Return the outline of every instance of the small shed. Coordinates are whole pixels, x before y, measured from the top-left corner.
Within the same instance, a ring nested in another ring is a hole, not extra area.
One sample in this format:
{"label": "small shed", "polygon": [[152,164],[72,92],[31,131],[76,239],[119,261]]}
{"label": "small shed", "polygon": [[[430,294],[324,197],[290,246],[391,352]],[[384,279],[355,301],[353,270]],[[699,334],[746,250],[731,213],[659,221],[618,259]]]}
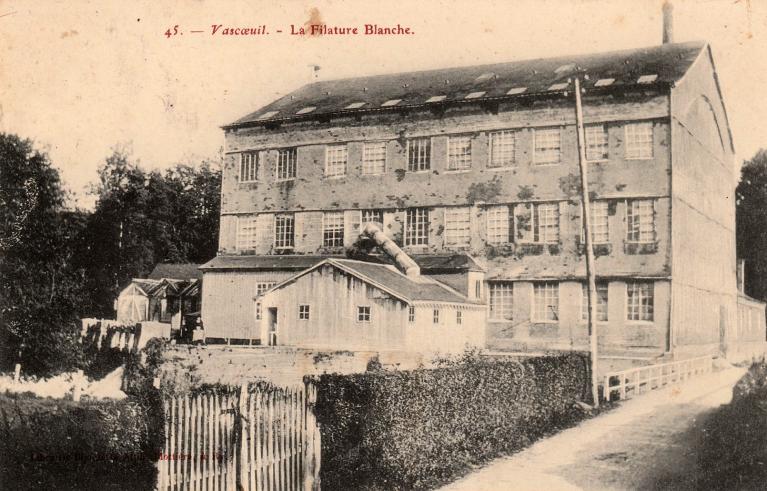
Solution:
{"label": "small shed", "polygon": [[121,291],[116,302],[116,320],[121,323],[126,324],[132,324],[143,321],[150,320],[151,313],[150,313],[152,296],[160,284],[160,280],[138,279],[133,279],[129,285]]}
{"label": "small shed", "polygon": [[468,347],[483,347],[485,339],[485,314],[486,306],[431,278],[417,274],[405,274],[394,266],[346,259],[327,259],[279,283],[254,299],[261,313],[260,336],[268,344],[314,349],[381,351],[407,351],[453,353],[462,351]]}

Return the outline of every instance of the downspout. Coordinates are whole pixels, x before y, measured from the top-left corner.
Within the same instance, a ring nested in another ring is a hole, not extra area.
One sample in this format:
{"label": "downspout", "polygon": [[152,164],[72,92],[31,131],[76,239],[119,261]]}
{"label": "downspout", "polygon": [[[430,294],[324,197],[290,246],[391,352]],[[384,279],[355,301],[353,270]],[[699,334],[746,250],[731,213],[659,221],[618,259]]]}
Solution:
{"label": "downspout", "polygon": [[374,223],[367,223],[362,230],[359,236],[361,240],[368,239],[372,239],[381,250],[394,260],[398,268],[409,277],[415,278],[420,276],[420,267],[392,240]]}

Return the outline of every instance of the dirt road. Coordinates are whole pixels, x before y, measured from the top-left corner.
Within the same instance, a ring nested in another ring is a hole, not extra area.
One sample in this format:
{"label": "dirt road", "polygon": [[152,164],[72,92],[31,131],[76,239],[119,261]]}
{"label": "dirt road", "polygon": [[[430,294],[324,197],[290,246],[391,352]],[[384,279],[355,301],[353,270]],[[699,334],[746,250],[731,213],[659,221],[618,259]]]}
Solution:
{"label": "dirt road", "polygon": [[744,374],[746,369],[730,368],[692,380],[682,386],[668,388],[639,396],[606,413],[537,443],[525,450],[508,458],[499,459],[443,489],[453,491],[513,490],[557,491],[561,490],[648,489],[695,489],[696,457],[689,442],[691,429],[697,419],[731,400],[733,386]]}

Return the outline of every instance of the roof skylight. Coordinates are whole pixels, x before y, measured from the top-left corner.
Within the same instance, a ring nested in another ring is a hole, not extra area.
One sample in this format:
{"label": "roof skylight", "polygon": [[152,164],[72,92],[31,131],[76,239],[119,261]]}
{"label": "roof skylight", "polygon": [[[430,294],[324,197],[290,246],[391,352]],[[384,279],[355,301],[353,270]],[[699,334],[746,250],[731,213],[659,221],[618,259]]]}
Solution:
{"label": "roof skylight", "polygon": [[567,82],[563,82],[561,83],[557,83],[552,85],[547,89],[550,91],[557,91],[567,89],[569,84]]}
{"label": "roof skylight", "polygon": [[599,87],[608,86],[614,83],[615,79],[613,78],[606,78],[604,79],[600,79],[595,83],[595,87]]}
{"label": "roof skylight", "polygon": [[388,100],[382,104],[380,105],[383,107],[388,107],[397,105],[400,101],[401,103],[401,99],[390,99],[392,100]]}
{"label": "roof skylight", "polygon": [[652,75],[644,75],[640,76],[637,82],[637,83],[642,84],[651,83],[655,81],[659,75],[655,74],[650,74]]}
{"label": "roof skylight", "polygon": [[465,99],[472,99],[479,98],[485,95],[487,93],[484,91],[479,91],[477,92],[472,92],[465,96]]}
{"label": "roof skylight", "polygon": [[366,103],[364,102],[353,102],[355,103],[351,103],[344,108],[346,109],[355,109],[363,107]]}
{"label": "roof skylight", "polygon": [[278,111],[270,111],[261,115],[256,119],[261,120],[262,120],[271,118],[277,114],[278,114]]}
{"label": "roof skylight", "polygon": [[424,102],[429,103],[438,102],[442,101],[446,99],[446,96],[444,95],[440,95],[436,96],[432,96]]}
{"label": "roof skylight", "polygon": [[308,106],[306,107],[305,107],[296,112],[297,115],[300,115],[309,113],[315,110],[316,108],[316,106]]}
{"label": "roof skylight", "polygon": [[494,77],[496,75],[492,72],[487,72],[482,74],[475,79],[475,83],[479,83],[484,82]]}
{"label": "roof skylight", "polygon": [[523,93],[528,89],[525,87],[514,87],[516,88],[511,88],[507,93],[507,95],[515,95]]}

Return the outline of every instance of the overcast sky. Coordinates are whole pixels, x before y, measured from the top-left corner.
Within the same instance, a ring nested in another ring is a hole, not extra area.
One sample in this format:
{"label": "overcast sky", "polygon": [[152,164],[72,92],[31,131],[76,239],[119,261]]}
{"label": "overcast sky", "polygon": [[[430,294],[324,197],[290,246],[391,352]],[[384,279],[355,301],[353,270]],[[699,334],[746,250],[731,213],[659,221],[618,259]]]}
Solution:
{"label": "overcast sky", "polygon": [[[311,64],[321,65],[320,78],[333,78],[477,64],[656,45],[661,41],[661,0],[405,1],[207,1],[26,1],[0,0],[0,130],[32,139],[47,151],[83,207],[93,204],[84,191],[96,178],[96,169],[116,145],[130,144],[133,155],[147,168],[162,168],[193,158],[215,157],[224,140],[220,127],[309,82]],[[767,0],[674,0],[674,41],[705,39],[711,43],[733,132],[738,160],[750,158],[760,147],[767,147],[767,96]],[[410,26],[416,34],[398,37],[348,36],[303,38],[289,35],[290,26],[306,23],[314,7],[327,25],[358,26],[367,23]],[[230,37],[210,34],[213,23],[234,27],[268,26],[269,36]],[[168,38],[162,34],[175,26],[183,33]]]}

